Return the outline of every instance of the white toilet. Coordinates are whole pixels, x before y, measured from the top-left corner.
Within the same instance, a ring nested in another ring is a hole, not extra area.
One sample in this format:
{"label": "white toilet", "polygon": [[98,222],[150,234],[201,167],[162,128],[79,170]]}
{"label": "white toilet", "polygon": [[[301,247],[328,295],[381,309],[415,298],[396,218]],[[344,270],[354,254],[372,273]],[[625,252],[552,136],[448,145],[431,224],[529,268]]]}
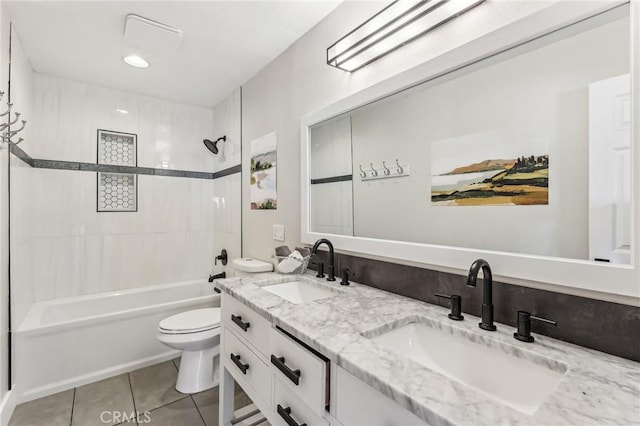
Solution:
{"label": "white toilet", "polygon": [[180,313],[161,320],[158,327],[158,340],[168,346],[182,351],[177,382],[175,388],[182,393],[197,393],[211,388],[218,385],[219,361],[220,325],[220,308],[204,308]]}
{"label": "white toilet", "polygon": [[[158,340],[169,347],[182,350],[178,377],[175,389],[182,393],[197,393],[218,386],[219,376],[220,312],[220,307],[192,310],[171,316],[160,321],[158,328]],[[241,258],[232,261],[236,276],[242,276],[264,272],[272,272],[273,264],[250,258]]]}

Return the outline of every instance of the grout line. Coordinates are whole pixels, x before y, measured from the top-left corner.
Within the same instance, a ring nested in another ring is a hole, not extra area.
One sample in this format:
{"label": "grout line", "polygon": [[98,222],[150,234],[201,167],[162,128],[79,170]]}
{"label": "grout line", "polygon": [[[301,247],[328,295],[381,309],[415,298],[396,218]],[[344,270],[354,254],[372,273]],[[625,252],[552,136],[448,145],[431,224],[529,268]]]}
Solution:
{"label": "grout line", "polygon": [[190,394],[188,394],[176,400],[172,401],[160,406],[146,411],[150,412],[150,413],[155,411],[159,409],[183,400],[190,397]]}
{"label": "grout line", "polygon": [[71,409],[70,426],[74,425],[73,424],[73,415],[74,411],[75,403],[76,392],[77,388],[74,388],[73,392],[72,405]]}
{"label": "grout line", "polygon": [[135,418],[135,422],[136,426],[138,425],[138,414],[134,395],[131,382],[130,373],[127,373],[127,376],[129,384],[131,395],[132,400],[135,414],[136,414]]}
{"label": "grout line", "polygon": [[202,420],[204,425],[206,426],[207,423],[206,422],[194,398],[193,399],[193,394],[189,394],[189,396],[191,399],[199,415]]}

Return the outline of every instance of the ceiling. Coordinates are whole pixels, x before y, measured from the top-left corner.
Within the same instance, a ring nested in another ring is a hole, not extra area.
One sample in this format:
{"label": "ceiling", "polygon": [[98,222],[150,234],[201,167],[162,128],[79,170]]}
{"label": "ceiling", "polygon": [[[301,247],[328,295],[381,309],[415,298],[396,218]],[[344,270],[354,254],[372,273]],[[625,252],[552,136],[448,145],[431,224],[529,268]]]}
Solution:
{"label": "ceiling", "polygon": [[[238,1],[11,1],[3,2],[12,20],[14,27],[33,68],[37,72],[200,106],[213,107],[235,89],[243,84],[340,4],[342,0],[322,1]],[[182,43],[177,51],[142,49],[126,42],[124,38],[125,17],[129,14],[136,14],[181,30],[184,34]],[[133,69],[122,61],[123,55],[138,54],[152,64],[148,69]]]}

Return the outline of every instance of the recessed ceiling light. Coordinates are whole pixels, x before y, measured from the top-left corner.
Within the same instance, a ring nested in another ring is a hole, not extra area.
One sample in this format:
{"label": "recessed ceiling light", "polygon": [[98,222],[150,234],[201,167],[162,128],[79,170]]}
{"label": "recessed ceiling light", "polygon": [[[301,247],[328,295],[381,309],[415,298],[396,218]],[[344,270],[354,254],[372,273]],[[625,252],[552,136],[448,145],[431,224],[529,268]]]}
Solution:
{"label": "recessed ceiling light", "polygon": [[130,55],[123,58],[124,62],[131,66],[138,68],[145,68],[149,67],[149,63],[147,61],[140,57],[136,55]]}
{"label": "recessed ceiling light", "polygon": [[128,111],[120,108],[117,108],[116,111],[117,112],[121,114],[128,114]]}

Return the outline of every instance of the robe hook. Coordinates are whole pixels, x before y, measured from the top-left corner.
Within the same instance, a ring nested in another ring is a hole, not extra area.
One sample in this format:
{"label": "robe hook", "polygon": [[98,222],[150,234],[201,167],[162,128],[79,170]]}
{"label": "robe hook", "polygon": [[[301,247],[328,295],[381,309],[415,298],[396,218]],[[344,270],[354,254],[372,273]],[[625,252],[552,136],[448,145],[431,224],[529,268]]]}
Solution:
{"label": "robe hook", "polygon": [[398,159],[396,159],[397,171],[398,174],[402,174],[404,173],[404,169],[403,168],[399,163]]}
{"label": "robe hook", "polygon": [[389,168],[386,165],[384,160],[382,163],[384,169],[385,169],[383,173],[384,173],[385,176],[389,176],[391,172]]}

